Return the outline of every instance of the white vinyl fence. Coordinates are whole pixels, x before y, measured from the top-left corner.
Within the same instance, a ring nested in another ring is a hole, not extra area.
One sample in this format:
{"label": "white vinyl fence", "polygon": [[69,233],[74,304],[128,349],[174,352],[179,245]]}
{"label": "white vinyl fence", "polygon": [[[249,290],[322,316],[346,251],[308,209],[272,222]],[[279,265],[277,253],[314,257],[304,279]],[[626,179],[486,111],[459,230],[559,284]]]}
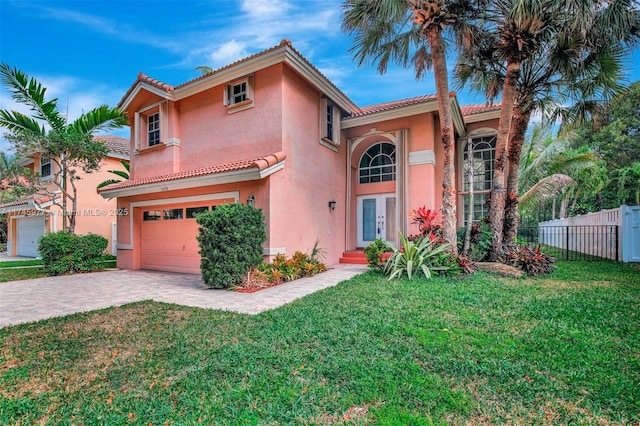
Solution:
{"label": "white vinyl fence", "polygon": [[543,222],[538,224],[539,242],[545,245],[561,249],[614,260],[620,260],[624,262],[640,262],[640,206],[623,206],[619,208],[592,213],[574,217]]}

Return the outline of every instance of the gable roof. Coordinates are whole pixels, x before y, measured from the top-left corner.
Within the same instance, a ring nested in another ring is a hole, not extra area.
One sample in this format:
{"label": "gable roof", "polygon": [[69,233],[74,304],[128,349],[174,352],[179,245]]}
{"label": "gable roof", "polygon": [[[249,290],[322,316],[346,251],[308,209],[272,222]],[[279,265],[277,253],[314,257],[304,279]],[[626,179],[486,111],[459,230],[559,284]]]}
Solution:
{"label": "gable roof", "polygon": [[125,94],[117,106],[125,111],[140,90],[146,90],[168,100],[176,101],[216,86],[224,84],[270,66],[280,63],[287,64],[312,85],[329,98],[343,110],[349,113],[360,111],[359,109],[349,98],[298,51],[294,48],[289,40],[283,39],[280,44],[215,70],[205,75],[174,87],[140,73],[137,79]]}
{"label": "gable roof", "polygon": [[175,173],[139,179],[128,180],[103,187],[97,191],[105,198],[134,195],[141,193],[145,194],[164,191],[168,190],[168,185],[172,185],[170,190],[227,183],[261,179],[283,168],[286,156],[282,151],[273,154],[257,158],[235,161],[207,166]]}

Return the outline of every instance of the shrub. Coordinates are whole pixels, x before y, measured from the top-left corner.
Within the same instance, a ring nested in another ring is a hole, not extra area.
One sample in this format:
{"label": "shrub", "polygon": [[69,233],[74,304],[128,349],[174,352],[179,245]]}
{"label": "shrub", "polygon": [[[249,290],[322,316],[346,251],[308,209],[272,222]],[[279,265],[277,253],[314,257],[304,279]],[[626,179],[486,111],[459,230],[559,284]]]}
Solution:
{"label": "shrub", "polygon": [[[482,262],[487,260],[489,256],[492,244],[492,233],[490,232],[488,224],[481,224],[473,223],[470,238],[470,247],[468,257],[471,262]],[[457,230],[457,235],[458,249],[461,253],[463,247],[466,230],[466,228],[462,227]]]}
{"label": "shrub", "polygon": [[421,237],[411,241],[400,232],[400,237],[402,244],[402,251],[392,246],[393,253],[386,263],[384,269],[385,274],[389,275],[389,280],[400,277],[405,274],[411,279],[417,273],[422,272],[427,279],[431,278],[432,272],[443,271],[447,271],[450,267],[437,265],[438,262],[443,262],[444,257],[440,257],[448,248],[449,244],[439,242],[437,238]]}
{"label": "shrub", "polygon": [[40,238],[38,249],[43,261],[45,271],[50,275],[72,274],[81,271],[92,271],[101,269],[100,262],[102,259],[108,244],[108,240],[102,236],[94,234],[78,235],[71,234],[67,232],[58,232],[44,235]]}
{"label": "shrub", "polygon": [[234,287],[241,283],[248,271],[262,262],[263,256],[263,244],[266,239],[264,216],[261,210],[248,205],[238,204],[228,204],[218,206],[212,211],[204,212],[197,216],[197,221],[200,226],[197,238],[200,247],[202,279],[210,287],[224,289]]}
{"label": "shrub", "polygon": [[384,264],[383,257],[386,252],[391,251],[391,247],[383,240],[381,238],[377,238],[376,240],[368,245],[364,248],[364,252],[367,258],[369,268],[377,269],[381,269]]}
{"label": "shrub", "polygon": [[529,276],[536,276],[545,275],[553,271],[556,259],[540,251],[540,245],[534,248],[528,245],[521,246],[516,246],[504,253],[500,260],[502,263],[513,266],[521,270]]}

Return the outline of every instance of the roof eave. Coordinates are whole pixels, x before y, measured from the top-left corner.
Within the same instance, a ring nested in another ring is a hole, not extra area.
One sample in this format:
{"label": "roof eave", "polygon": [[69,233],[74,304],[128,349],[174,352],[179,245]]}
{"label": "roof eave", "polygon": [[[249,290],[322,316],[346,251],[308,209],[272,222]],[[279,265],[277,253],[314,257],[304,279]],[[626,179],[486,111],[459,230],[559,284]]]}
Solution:
{"label": "roof eave", "polygon": [[430,101],[381,111],[346,119],[341,121],[341,129],[344,130],[364,125],[373,124],[383,121],[407,117],[409,116],[438,111],[438,105],[437,100]]}
{"label": "roof eave", "polygon": [[285,159],[275,164],[262,170],[257,167],[253,167],[246,169],[181,179],[176,179],[139,185],[130,187],[118,188],[112,190],[106,189],[101,190],[100,194],[103,198],[108,199],[119,197],[124,197],[157,193],[197,187],[201,187],[256,180],[262,179],[284,168]]}
{"label": "roof eave", "polygon": [[466,124],[473,123],[491,120],[500,118],[501,110],[497,109],[496,110],[488,111],[474,114],[470,114],[463,117]]}
{"label": "roof eave", "polygon": [[126,93],[122,100],[118,103],[117,107],[125,112],[136,97],[137,97],[141,90],[145,90],[149,92],[159,96],[164,99],[169,100],[173,100],[174,97],[173,92],[169,92],[160,88],[154,86],[139,80],[137,80]]}

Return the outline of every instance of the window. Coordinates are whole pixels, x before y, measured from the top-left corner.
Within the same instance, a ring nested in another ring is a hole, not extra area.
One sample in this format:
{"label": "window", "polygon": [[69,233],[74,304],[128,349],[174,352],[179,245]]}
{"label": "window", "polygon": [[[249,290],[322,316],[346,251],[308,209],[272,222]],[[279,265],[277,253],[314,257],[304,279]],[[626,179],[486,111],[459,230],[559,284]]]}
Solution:
{"label": "window", "polygon": [[151,147],[160,144],[160,113],[158,112],[148,116],[147,121],[148,136],[147,141],[147,146]]}
{"label": "window", "polygon": [[471,146],[473,167],[473,190],[474,194],[473,211],[473,222],[480,221],[489,214],[488,209],[487,202],[492,186],[492,181],[494,168],[496,135],[485,136],[472,138],[469,143],[465,143],[462,158],[461,176],[462,182],[462,189],[461,194],[463,198],[463,221],[466,221],[469,207],[469,184],[468,180],[469,160],[469,149]]}
{"label": "window", "polygon": [[208,207],[204,206],[202,207],[190,207],[186,208],[186,217],[189,218],[195,218],[197,214],[199,214],[208,211]]}
{"label": "window", "polygon": [[181,219],[183,218],[183,210],[182,208],[178,208],[176,209],[172,209],[164,210],[163,212],[164,220],[168,220]]}
{"label": "window", "polygon": [[253,106],[253,77],[246,77],[241,79],[231,82],[225,86],[225,90],[224,101],[229,113],[240,111],[249,108]]}
{"label": "window", "polygon": [[334,133],[333,129],[334,123],[333,112],[334,108],[332,104],[328,103],[326,107],[326,132],[325,134],[327,139],[333,141],[334,137],[333,138]]}
{"label": "window", "polygon": [[52,176],[51,159],[46,157],[41,157],[40,162],[40,175],[42,178],[46,178]]}
{"label": "window", "polygon": [[340,109],[327,98],[322,96],[321,100],[320,111],[320,122],[321,144],[322,144],[336,151],[338,146],[340,145]]}
{"label": "window", "polygon": [[149,211],[144,211],[143,214],[143,221],[156,221],[161,219],[161,211],[159,210],[153,210]]}
{"label": "window", "polygon": [[361,157],[359,165],[359,183],[362,184],[383,182],[396,180],[396,150],[393,144],[385,142],[380,142],[371,146]]}

